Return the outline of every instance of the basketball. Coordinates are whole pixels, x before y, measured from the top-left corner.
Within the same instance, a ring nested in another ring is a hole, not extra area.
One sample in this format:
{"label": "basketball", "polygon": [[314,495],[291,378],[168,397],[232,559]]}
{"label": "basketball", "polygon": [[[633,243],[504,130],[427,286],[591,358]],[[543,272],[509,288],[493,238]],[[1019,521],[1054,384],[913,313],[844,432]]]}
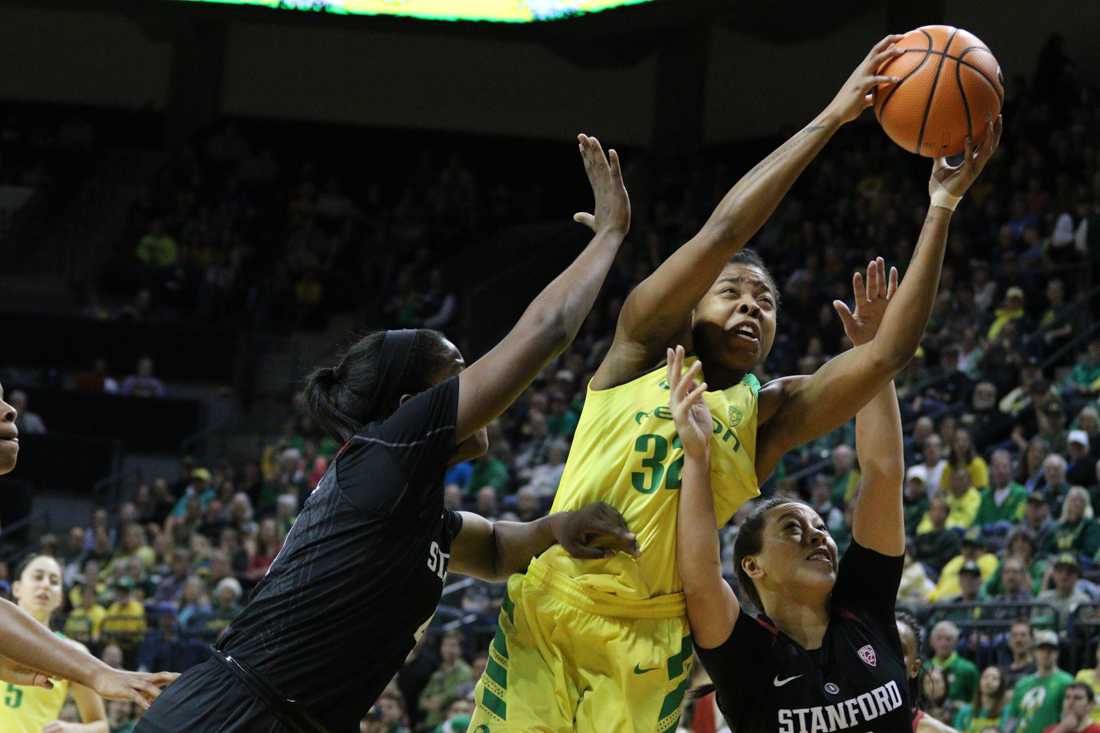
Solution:
{"label": "basketball", "polygon": [[878,73],[899,78],[898,83],[880,85],[873,93],[875,115],[888,136],[904,149],[926,157],[950,156],[963,153],[968,135],[977,143],[984,136],[988,120],[996,117],[1000,112],[1004,97],[1004,85],[999,63],[990,50],[979,38],[963,29],[941,25],[931,25],[912,30],[896,45],[905,52],[884,64]]}

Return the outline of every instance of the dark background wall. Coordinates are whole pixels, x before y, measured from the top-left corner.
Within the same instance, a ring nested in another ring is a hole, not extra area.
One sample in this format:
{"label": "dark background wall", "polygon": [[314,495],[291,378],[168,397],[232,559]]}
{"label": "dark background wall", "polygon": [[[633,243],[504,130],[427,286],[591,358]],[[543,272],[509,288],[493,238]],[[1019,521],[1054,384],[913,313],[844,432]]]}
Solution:
{"label": "dark background wall", "polygon": [[[810,9],[803,3],[769,3],[767,14],[748,5],[727,4],[725,12],[688,11],[708,2],[656,3],[659,11],[611,13],[567,45],[545,29],[512,29],[496,34],[432,24],[397,26],[302,19],[302,13],[244,15],[193,12],[189,6],[159,3],[58,2],[46,10],[23,2],[0,4],[0,46],[7,61],[0,77],[0,98],[132,107],[169,105],[183,78],[199,72],[198,87],[217,89],[212,113],[343,122],[559,139],[586,128],[622,144],[648,145],[668,139],[670,126],[711,144],[755,137],[802,125],[829,97],[869,46],[895,24],[947,21],[973,30],[995,50],[1007,73],[1032,71],[1042,42],[1067,16],[1078,19],[1066,33],[1068,46],[1086,69],[1100,69],[1100,47],[1093,41],[1100,24],[1100,3],[1012,0],[990,3],[944,0],[923,5],[920,13],[902,2],[842,2],[836,13]],[[210,54],[224,54],[226,64],[210,63],[221,78],[208,80],[199,67]],[[196,17],[221,26],[217,33],[195,33]]]}

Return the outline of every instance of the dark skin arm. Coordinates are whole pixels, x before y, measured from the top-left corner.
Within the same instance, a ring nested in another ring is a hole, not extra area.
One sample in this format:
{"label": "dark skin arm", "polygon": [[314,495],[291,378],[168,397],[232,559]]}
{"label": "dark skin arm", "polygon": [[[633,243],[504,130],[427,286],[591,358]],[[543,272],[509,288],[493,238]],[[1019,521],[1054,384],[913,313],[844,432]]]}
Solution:
{"label": "dark skin arm", "polygon": [[515,326],[498,345],[460,374],[460,381],[456,442],[461,443],[501,414],[530,384],[546,364],[565,350],[575,337],[590,310],[629,228],[630,202],[623,181],[617,153],[613,150],[606,157],[597,139],[580,134],[578,140],[587,175],[595,196],[594,214],[578,213],[573,219],[592,228],[595,234],[586,248],[570,266],[544,289],[528,307]]}
{"label": "dark skin arm", "polygon": [[47,688],[51,686],[46,677],[68,679],[92,690],[106,699],[132,700],[144,709],[159,695],[161,688],[179,676],[173,673],[147,674],[115,670],[86,652],[81,652],[55,636],[33,618],[8,601],[0,600],[0,654],[5,659],[0,665],[0,673],[5,680],[18,684],[27,684]]}
{"label": "dark skin arm", "polygon": [[634,535],[629,532],[621,515],[605,503],[599,502],[576,511],[555,513],[528,523],[499,521],[494,522],[472,513],[462,512],[463,528],[453,542],[450,571],[492,581],[503,580],[515,573],[525,571],[530,561],[551,546],[559,543],[575,557],[591,559],[609,556],[619,550],[636,556],[638,550]]}
{"label": "dark skin arm", "polygon": [[[782,455],[795,447],[826,433],[847,422],[905,366],[916,352],[936,298],[952,210],[934,204],[929,209],[906,276],[893,299],[873,340],[857,346],[828,362],[812,375],[782,378],[769,383],[760,391],[756,473],[762,482],[771,474]],[[964,163],[952,169],[942,159],[935,162],[929,188],[931,195],[942,189],[955,196],[963,196],[997,148],[1002,124],[999,118],[989,125],[983,146],[975,150],[968,141]],[[852,316],[844,308],[841,312],[842,320]]]}
{"label": "dark skin arm", "polygon": [[749,172],[730,189],[698,233],[674,253],[630,293],[622,309],[610,351],[598,369],[591,384],[594,389],[606,389],[629,381],[663,359],[666,347],[674,343],[690,343],[691,312],[718,276],[731,257],[743,248],[773,212],[796,179],[821,150],[840,126],[856,118],[870,104],[869,93],[876,85],[891,83],[895,79],[874,73],[883,63],[901,53],[892,46],[901,36],[890,35],[875,45],[823,112]]}

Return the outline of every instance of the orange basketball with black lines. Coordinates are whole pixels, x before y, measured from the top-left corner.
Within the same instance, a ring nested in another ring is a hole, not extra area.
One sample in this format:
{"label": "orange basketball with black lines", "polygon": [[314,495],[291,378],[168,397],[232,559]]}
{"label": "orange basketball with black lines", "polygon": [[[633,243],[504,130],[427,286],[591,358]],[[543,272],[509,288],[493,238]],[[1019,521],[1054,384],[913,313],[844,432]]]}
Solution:
{"label": "orange basketball with black lines", "polygon": [[872,92],[875,115],[888,136],[906,150],[927,157],[952,156],[963,152],[968,134],[977,145],[984,137],[988,122],[1000,113],[1004,97],[1004,83],[998,61],[982,41],[966,30],[944,25],[929,25],[910,31],[896,45],[905,51],[884,64],[877,73],[899,78],[898,83],[881,85]]}

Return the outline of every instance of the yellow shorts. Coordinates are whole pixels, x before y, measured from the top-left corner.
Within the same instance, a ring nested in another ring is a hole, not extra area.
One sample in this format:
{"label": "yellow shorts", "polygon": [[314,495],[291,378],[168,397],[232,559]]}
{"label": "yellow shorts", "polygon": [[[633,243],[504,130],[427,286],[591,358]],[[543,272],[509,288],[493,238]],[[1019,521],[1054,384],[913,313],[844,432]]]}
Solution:
{"label": "yellow shorts", "polygon": [[542,573],[533,573],[535,563],[526,575],[514,575],[510,578],[485,672],[475,688],[476,709],[468,733],[663,733],[677,729],[682,701],[689,684],[693,648],[685,615],[649,618],[601,615]]}

